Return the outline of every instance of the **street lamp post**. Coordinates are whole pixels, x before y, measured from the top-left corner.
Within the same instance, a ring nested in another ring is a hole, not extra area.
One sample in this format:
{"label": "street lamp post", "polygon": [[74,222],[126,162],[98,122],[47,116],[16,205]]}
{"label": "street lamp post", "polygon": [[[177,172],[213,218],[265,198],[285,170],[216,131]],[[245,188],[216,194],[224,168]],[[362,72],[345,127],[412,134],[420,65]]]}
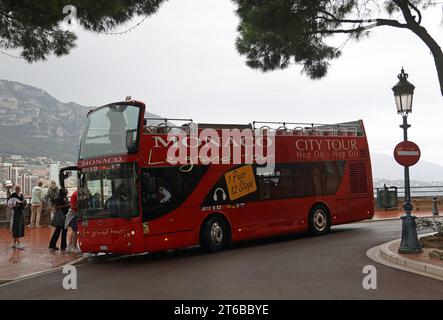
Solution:
{"label": "street lamp post", "polygon": [[[409,254],[422,252],[422,250],[417,236],[416,217],[412,215],[413,206],[411,202],[409,169],[409,166],[404,166],[404,177],[405,193],[404,206],[405,216],[401,217],[402,221],[402,236],[399,253]],[[408,77],[403,68],[398,76],[399,82],[391,89],[393,90],[398,113],[402,115],[403,124],[399,127],[403,129],[403,137],[405,142],[408,141],[408,135],[407,131],[411,126],[407,123],[408,114],[412,112],[412,105],[415,86],[407,81]]]}

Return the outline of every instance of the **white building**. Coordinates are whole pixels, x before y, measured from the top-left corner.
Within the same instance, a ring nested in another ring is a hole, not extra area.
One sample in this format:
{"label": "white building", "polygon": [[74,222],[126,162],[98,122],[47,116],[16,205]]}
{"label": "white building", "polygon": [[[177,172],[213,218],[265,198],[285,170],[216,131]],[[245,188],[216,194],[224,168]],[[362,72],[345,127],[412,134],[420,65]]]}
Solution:
{"label": "white building", "polygon": [[51,164],[49,168],[49,180],[51,181],[55,181],[57,184],[58,186],[59,182],[59,175],[60,165],[58,164]]}
{"label": "white building", "polygon": [[22,181],[21,177],[24,173],[24,168],[22,167],[12,167],[11,179],[14,183],[17,186],[21,186]]}
{"label": "white building", "polygon": [[12,164],[4,163],[0,165],[0,180],[1,184],[4,180],[8,179],[11,179],[12,177]]}
{"label": "white building", "polygon": [[24,174],[22,175],[21,176],[21,181],[22,193],[23,193],[25,197],[31,197],[32,195],[32,191],[33,187],[37,186],[39,179],[37,176],[27,175],[28,174]]}

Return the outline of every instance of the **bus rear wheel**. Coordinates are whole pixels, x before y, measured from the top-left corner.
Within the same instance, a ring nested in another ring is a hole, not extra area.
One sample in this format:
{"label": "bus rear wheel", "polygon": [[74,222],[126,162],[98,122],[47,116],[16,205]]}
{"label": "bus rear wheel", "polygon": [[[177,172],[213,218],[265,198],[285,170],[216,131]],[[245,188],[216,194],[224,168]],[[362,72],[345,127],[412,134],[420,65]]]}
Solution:
{"label": "bus rear wheel", "polygon": [[221,251],[225,248],[229,241],[229,227],[225,220],[217,216],[209,218],[202,226],[201,241],[201,246],[209,252],[213,253]]}
{"label": "bus rear wheel", "polygon": [[314,206],[311,211],[309,217],[309,224],[310,232],[314,235],[323,235],[329,233],[331,228],[331,220],[330,216],[329,211],[326,206],[319,204]]}

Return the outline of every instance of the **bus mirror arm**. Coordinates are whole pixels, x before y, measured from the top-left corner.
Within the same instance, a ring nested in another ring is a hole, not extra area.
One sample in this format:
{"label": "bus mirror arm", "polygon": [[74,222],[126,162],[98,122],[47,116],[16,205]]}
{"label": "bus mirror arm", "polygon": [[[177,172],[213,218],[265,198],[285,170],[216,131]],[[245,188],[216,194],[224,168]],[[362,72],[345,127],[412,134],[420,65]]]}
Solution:
{"label": "bus mirror arm", "polygon": [[60,169],[59,174],[59,184],[62,189],[65,189],[65,181],[70,175],[71,177],[71,171],[78,171],[78,167],[76,166],[68,166],[70,167],[65,167]]}

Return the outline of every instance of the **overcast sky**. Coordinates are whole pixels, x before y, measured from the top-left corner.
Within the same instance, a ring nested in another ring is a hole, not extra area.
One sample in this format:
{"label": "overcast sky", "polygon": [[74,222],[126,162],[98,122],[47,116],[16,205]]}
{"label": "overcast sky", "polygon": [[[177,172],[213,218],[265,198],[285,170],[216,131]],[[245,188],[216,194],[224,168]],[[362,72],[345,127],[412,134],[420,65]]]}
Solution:
{"label": "overcast sky", "polygon": [[[375,29],[370,38],[348,43],[341,58],[332,62],[328,78],[314,82],[301,74],[299,66],[265,74],[247,67],[235,48],[236,28],[239,23],[230,0],[171,0],[163,5],[159,12],[129,34],[122,36],[99,35],[76,30],[79,37],[78,46],[70,55],[62,58],[51,57],[44,63],[29,64],[0,55],[0,78],[16,81],[42,88],[58,99],[65,102],[73,101],[88,106],[97,106],[124,99],[128,95],[147,103],[149,111],[163,116],[191,118],[199,122],[249,123],[255,120],[331,123],[364,119],[372,152],[391,154],[396,144],[402,140],[401,117],[397,115],[391,87],[397,82],[397,75],[403,65],[416,87],[413,113],[410,117],[410,139],[422,148],[422,159],[443,165],[443,125],[443,105],[433,59],[427,47],[409,31],[387,27]],[[443,41],[442,10],[440,5],[425,12],[423,23],[439,43]],[[119,30],[128,28],[138,22],[138,18]]]}

